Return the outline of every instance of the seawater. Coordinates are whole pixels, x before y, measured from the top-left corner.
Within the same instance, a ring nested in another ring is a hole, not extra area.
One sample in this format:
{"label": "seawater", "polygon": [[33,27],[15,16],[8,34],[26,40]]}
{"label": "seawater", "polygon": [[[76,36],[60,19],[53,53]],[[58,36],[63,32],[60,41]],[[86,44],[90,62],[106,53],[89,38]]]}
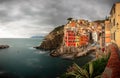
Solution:
{"label": "seawater", "polygon": [[49,51],[43,51],[35,49],[32,47],[40,45],[43,39],[44,38],[1,38],[0,41],[0,45],[2,44],[6,44],[10,45],[10,48],[6,49],[1,49],[0,52],[0,78],[32,78],[55,78],[59,76],[65,72],[67,68],[73,64],[73,63],[77,63],[78,65],[82,66],[86,63],[92,59],[92,57],[88,55],[89,56],[82,57],[72,60],[67,60],[57,57],[52,57],[49,55]]}

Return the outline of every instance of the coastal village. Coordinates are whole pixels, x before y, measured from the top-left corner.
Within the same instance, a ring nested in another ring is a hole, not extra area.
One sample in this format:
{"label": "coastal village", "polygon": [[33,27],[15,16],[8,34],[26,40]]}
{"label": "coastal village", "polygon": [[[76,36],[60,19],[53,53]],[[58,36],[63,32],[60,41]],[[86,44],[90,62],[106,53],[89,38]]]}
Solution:
{"label": "coastal village", "polygon": [[[50,34],[46,36],[44,40],[41,44],[40,46],[34,48],[46,50],[51,50],[50,55],[53,56],[61,56],[67,58],[72,58],[77,57],[84,56],[92,52],[94,52],[93,54],[96,55],[97,58],[100,52],[103,53],[105,52],[106,48],[109,44],[114,43],[118,45],[119,48],[120,46],[120,37],[119,33],[120,29],[120,2],[118,2],[114,4],[108,16],[103,20],[89,21],[90,20],[81,19],[67,18],[68,22],[64,25],[60,26],[59,27],[54,29]],[[93,50],[96,50],[95,53]]]}
{"label": "coastal village", "polygon": [[[73,19],[69,21],[64,28],[64,42],[66,46],[69,46],[80,47],[88,45],[91,41],[92,43],[92,41],[98,43],[96,42],[101,41],[101,42],[102,44],[103,43],[104,40],[99,40],[104,36],[102,34],[104,33],[103,24],[103,23],[92,22],[88,22],[88,20],[81,20],[83,19],[79,20],[73,20]],[[101,44],[101,46],[103,45]]]}
{"label": "coastal village", "polygon": [[[27,39],[24,41],[25,39],[18,39],[20,40],[12,39],[5,39],[5,41],[1,38],[1,43],[2,41],[7,42],[16,47],[12,48],[8,45],[0,45],[1,55],[1,65],[0,74],[0,78],[36,78],[87,78],[120,78],[120,68],[119,70],[120,64],[120,2],[116,2],[112,7],[109,14],[106,18],[102,20],[90,21],[85,19],[81,19],[67,18],[68,22],[64,25],[60,26],[57,27],[46,36],[44,38],[40,44],[41,45],[32,48],[30,47],[34,44],[32,43],[36,43],[40,40],[36,39]],[[33,48],[39,49],[45,51],[34,50]],[[52,58],[52,57],[59,57],[61,58],[54,59],[56,58]],[[31,74],[30,77],[26,75]],[[16,62],[19,61],[18,65]],[[1,50],[3,49],[8,49],[6,50]],[[48,53],[52,56],[50,57]]]}
{"label": "coastal village", "polygon": [[[120,2],[118,2],[113,5],[109,14],[104,20],[91,21],[83,19],[78,19],[70,18],[66,19],[68,20],[67,24],[60,26],[56,28],[46,36],[44,40],[41,44],[40,46],[35,47],[36,49],[49,50],[50,50],[50,55],[54,57],[61,57],[64,59],[71,59],[73,60],[80,57],[80,60],[82,57],[80,56],[85,56],[90,55],[91,59],[92,58],[94,59],[90,61],[82,67],[80,67],[76,64],[74,64],[68,68],[66,73],[61,77],[59,78],[120,78],[120,70],[118,69],[120,65],[120,50],[119,52],[120,46]],[[97,76],[99,77],[96,77]]]}
{"label": "coastal village", "polygon": [[[98,58],[94,61],[89,62],[87,68],[87,63],[85,66],[81,67],[80,67],[75,64],[67,70],[67,73],[65,77],[62,78],[72,78],[71,76],[75,76],[73,78],[120,78],[120,70],[118,69],[120,65],[120,50],[119,52],[120,46],[120,3],[115,3],[112,8],[110,12],[110,16],[105,19],[104,22],[89,22],[86,20],[76,20],[72,19],[65,25],[64,30],[64,45],[69,47],[71,46],[78,47],[82,47],[87,46],[91,43],[91,39],[94,44],[98,44],[99,46],[96,45],[105,55],[106,56],[102,55],[102,57]],[[80,71],[79,74],[78,73],[77,75],[78,71]],[[99,71],[100,73],[95,73]],[[101,70],[103,71],[100,72],[100,70]],[[95,64],[96,62],[97,64],[97,65]],[[89,69],[89,70],[86,69],[90,68]],[[96,53],[97,55],[97,52]]]}
{"label": "coastal village", "polygon": [[108,17],[103,21],[97,21],[89,22],[88,20],[80,19],[74,19],[70,18],[67,20],[69,20],[67,24],[64,27],[64,37],[63,41],[65,46],[70,47],[70,46],[79,47],[83,47],[87,46],[91,43],[98,44],[100,49],[104,48],[112,42],[116,43],[119,47],[120,45],[120,33],[119,35],[120,27],[120,3],[115,3],[110,12],[110,16]]}

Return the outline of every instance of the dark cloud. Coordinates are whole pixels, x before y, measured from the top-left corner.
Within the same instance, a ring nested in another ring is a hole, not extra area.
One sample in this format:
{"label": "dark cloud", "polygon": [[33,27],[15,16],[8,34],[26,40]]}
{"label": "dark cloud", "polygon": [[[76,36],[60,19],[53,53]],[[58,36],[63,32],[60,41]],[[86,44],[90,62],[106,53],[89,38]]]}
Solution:
{"label": "dark cloud", "polygon": [[0,0],[0,3],[11,1],[9,0]]}
{"label": "dark cloud", "polygon": [[11,3],[12,1],[12,3],[16,1],[19,1],[17,0],[0,0],[0,4],[1,4]]}
{"label": "dark cloud", "polygon": [[[12,36],[21,37],[27,37],[38,34],[43,35],[47,34],[50,31],[55,27],[61,25],[65,24],[67,21],[66,19],[70,17],[77,18],[81,18],[91,20],[104,19],[109,13],[111,8],[114,3],[120,1],[118,0],[0,0],[0,33],[2,33],[6,35],[7,37],[7,33]],[[26,31],[27,29],[27,33]],[[14,34],[15,33],[17,34]]]}

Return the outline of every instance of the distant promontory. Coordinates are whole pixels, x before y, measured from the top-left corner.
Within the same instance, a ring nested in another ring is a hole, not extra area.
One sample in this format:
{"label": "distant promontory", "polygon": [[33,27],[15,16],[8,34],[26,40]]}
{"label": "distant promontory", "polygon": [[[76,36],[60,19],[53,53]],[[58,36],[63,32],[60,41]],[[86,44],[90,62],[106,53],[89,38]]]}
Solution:
{"label": "distant promontory", "polygon": [[33,37],[29,37],[32,38],[44,38],[44,36],[31,36]]}

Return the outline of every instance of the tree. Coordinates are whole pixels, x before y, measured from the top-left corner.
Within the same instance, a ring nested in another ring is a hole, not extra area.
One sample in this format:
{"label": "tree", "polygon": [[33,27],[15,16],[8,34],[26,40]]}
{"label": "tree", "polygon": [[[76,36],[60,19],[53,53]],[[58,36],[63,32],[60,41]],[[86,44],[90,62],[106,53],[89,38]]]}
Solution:
{"label": "tree", "polygon": [[70,18],[67,18],[68,21],[70,21],[74,18],[68,17]]}

